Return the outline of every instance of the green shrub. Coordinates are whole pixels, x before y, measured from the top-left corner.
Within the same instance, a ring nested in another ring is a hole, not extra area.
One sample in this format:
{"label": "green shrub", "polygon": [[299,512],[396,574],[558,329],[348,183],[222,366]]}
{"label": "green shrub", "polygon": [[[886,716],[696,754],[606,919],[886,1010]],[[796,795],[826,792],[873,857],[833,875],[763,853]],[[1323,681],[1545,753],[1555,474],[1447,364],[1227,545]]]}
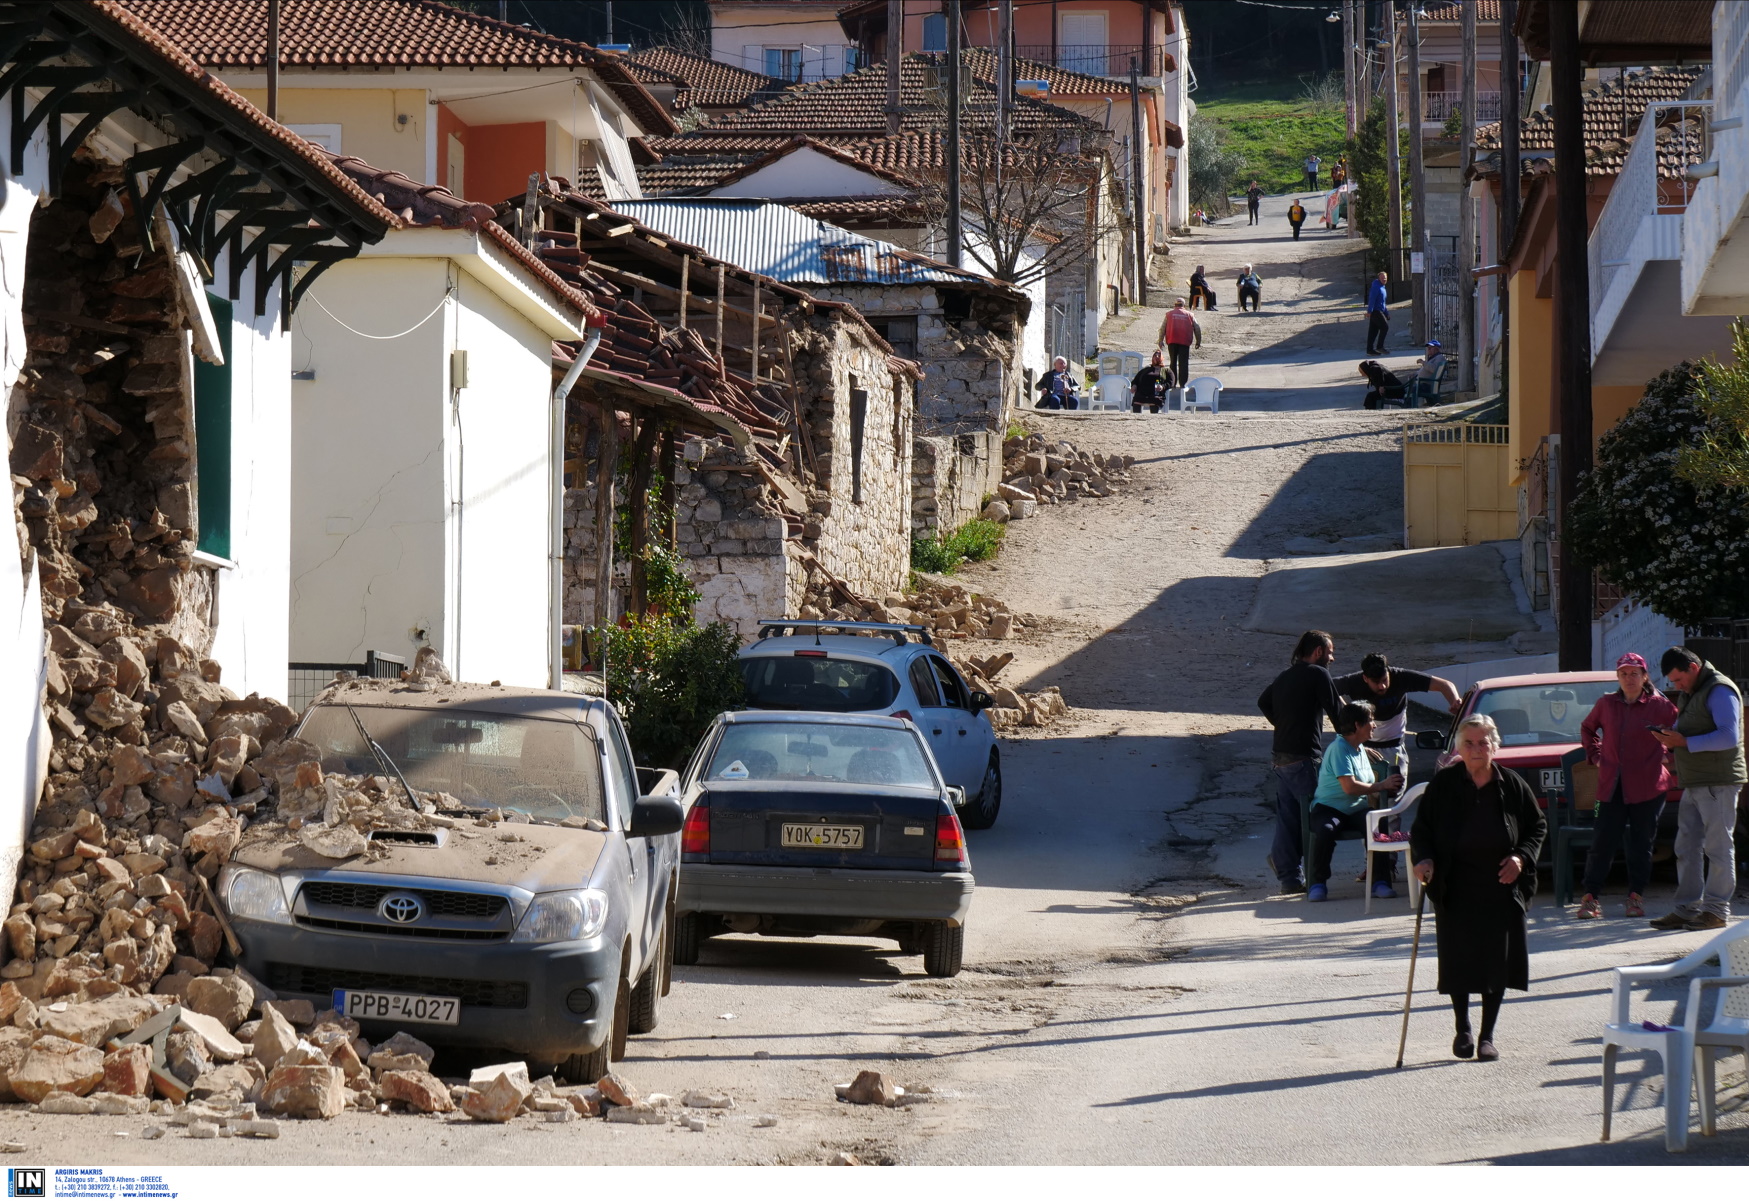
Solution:
{"label": "green shrub", "polygon": [[911,570],[940,574],[951,573],[964,561],[982,562],[993,558],[999,551],[1006,529],[1004,524],[979,518],[968,522],[944,538],[915,538],[912,543]]}
{"label": "green shrub", "polygon": [[739,635],[725,622],[700,627],[692,623],[678,624],[661,617],[637,620],[606,630],[609,695],[625,721],[635,758],[640,765],[679,768],[716,715],[742,703],[744,692],[738,661]]}

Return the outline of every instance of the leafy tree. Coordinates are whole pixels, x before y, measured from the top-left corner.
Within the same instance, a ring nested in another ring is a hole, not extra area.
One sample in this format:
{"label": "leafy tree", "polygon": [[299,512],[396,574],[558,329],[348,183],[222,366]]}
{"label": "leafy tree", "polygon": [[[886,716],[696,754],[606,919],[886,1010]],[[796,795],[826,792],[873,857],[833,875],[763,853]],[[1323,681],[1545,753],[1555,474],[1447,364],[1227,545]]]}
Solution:
{"label": "leafy tree", "polygon": [[[1349,159],[1353,178],[1360,191],[1354,202],[1356,224],[1374,250],[1382,254],[1390,250],[1389,172],[1387,154],[1388,120],[1384,100],[1375,100],[1368,110],[1350,147]],[[1404,196],[1398,196],[1398,203],[1403,204],[1403,225],[1405,240],[1409,242],[1412,219]],[[1408,149],[1406,144],[1399,148],[1406,172]]]}
{"label": "leafy tree", "polygon": [[741,705],[744,689],[738,663],[739,635],[724,621],[700,627],[689,621],[679,625],[660,616],[629,621],[606,631],[609,694],[625,721],[634,754],[639,765],[676,768],[683,764],[716,714]]}
{"label": "leafy tree", "polygon": [[1698,485],[1685,478],[1679,466],[1686,450],[1726,436],[1729,432],[1701,408],[1702,369],[1685,362],[1651,380],[1644,396],[1600,441],[1594,470],[1587,476],[1573,505],[1568,536],[1577,555],[1595,565],[1600,575],[1675,622],[1693,626],[1709,619],[1749,616],[1749,488],[1727,484]]}
{"label": "leafy tree", "polygon": [[1698,443],[1683,448],[1678,457],[1678,474],[1697,487],[1749,488],[1749,326],[1740,318],[1732,326],[1734,362],[1727,366],[1706,360],[1699,367],[1697,406],[1709,421]]}
{"label": "leafy tree", "polygon": [[1228,147],[1226,132],[1213,122],[1197,121],[1192,123],[1189,138],[1189,195],[1191,204],[1217,214],[1225,214],[1231,211],[1231,197],[1238,186],[1238,179],[1245,166],[1245,158],[1238,150]]}

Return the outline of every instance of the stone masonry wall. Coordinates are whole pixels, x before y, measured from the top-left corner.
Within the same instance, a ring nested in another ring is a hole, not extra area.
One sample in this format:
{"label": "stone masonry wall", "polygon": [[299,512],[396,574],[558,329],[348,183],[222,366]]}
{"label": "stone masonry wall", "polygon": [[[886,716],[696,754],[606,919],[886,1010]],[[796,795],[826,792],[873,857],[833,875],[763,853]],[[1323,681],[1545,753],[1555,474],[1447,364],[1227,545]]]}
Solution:
{"label": "stone masonry wall", "polygon": [[950,532],[979,515],[986,497],[994,494],[1000,482],[1002,461],[1000,433],[987,430],[970,433],[916,437],[913,448],[911,510],[914,535],[921,537],[934,532]]}

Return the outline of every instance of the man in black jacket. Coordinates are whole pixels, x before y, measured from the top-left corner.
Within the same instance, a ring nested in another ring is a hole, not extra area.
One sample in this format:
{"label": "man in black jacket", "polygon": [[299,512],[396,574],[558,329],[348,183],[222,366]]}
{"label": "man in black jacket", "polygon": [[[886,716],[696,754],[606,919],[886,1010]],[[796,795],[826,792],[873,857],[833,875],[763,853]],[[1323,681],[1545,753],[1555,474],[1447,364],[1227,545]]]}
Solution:
{"label": "man in black jacket", "polygon": [[1132,381],[1131,392],[1132,412],[1139,413],[1144,405],[1149,405],[1152,413],[1159,413],[1167,400],[1167,394],[1174,384],[1171,370],[1164,366],[1162,353],[1157,349],[1153,354],[1151,364],[1139,371]]}
{"label": "man in black jacket", "polygon": [[1306,892],[1303,872],[1304,850],[1302,838],[1304,810],[1315,791],[1323,752],[1323,720],[1327,715],[1335,726],[1342,703],[1328,668],[1334,660],[1332,637],[1319,629],[1304,632],[1295,649],[1292,664],[1265,689],[1258,699],[1258,707],[1274,728],[1272,756],[1276,787],[1276,825],[1269,862],[1284,893]]}

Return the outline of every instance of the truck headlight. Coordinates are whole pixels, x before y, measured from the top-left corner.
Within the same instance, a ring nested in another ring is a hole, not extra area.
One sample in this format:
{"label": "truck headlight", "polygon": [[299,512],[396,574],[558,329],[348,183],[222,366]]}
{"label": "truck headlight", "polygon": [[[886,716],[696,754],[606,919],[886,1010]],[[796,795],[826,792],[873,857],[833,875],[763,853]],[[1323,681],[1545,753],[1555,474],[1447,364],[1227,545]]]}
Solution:
{"label": "truck headlight", "polygon": [[232,865],[225,868],[219,882],[219,893],[229,914],[235,918],[290,925],[293,920],[286,902],[280,878],[274,874]]}
{"label": "truck headlight", "polygon": [[535,943],[582,940],[599,935],[604,928],[608,913],[608,898],[604,892],[594,889],[539,894],[525,913],[512,937],[512,941]]}

